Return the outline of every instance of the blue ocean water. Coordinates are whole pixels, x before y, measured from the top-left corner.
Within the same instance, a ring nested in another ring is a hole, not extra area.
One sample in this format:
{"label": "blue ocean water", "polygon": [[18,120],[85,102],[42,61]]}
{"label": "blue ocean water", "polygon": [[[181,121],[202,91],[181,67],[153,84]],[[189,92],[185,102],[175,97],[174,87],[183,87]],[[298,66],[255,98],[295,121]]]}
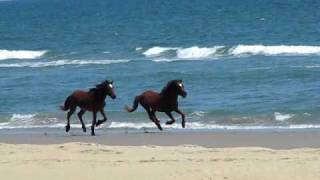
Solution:
{"label": "blue ocean water", "polygon": [[[160,91],[167,81],[174,79],[183,79],[188,95],[186,99],[180,99],[180,106],[187,114],[187,129],[231,129],[320,128],[320,11],[320,2],[312,0],[258,0],[236,1],[232,0],[216,1],[187,0],[183,1],[139,0],[90,0],[0,0],[0,128],[13,128],[64,127],[65,114],[57,108],[74,89],[88,89],[105,79],[114,79],[118,100],[107,99],[106,109],[109,120],[103,128],[154,128],[141,108],[135,113],[129,114],[123,111],[124,104],[132,105],[133,97],[148,89]],[[165,128],[181,129],[179,116],[176,124]],[[91,113],[84,118],[87,123],[91,123]],[[164,123],[168,118],[158,113]],[[75,115],[72,123],[80,124]]]}

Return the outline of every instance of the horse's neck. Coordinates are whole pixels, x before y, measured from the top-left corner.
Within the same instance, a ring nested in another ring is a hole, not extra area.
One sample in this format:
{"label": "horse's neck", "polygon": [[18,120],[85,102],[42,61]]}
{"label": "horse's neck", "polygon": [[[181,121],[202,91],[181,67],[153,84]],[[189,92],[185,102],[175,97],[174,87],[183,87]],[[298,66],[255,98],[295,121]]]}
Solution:
{"label": "horse's neck", "polygon": [[178,97],[178,93],[167,92],[165,93],[160,93],[162,94],[164,99],[173,100],[173,101],[177,101]]}
{"label": "horse's neck", "polygon": [[100,90],[96,90],[96,92],[94,94],[96,100],[101,101],[105,101],[107,95],[105,94],[107,93],[105,93]]}

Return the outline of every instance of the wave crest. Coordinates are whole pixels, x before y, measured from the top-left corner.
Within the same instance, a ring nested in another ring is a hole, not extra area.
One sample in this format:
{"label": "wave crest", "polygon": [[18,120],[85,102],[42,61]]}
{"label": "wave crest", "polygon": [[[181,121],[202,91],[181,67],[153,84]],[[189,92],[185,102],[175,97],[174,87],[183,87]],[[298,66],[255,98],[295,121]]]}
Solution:
{"label": "wave crest", "polygon": [[285,55],[289,56],[300,55],[320,55],[320,46],[292,46],[284,45],[274,46],[254,45],[238,45],[238,46],[231,48],[229,52],[233,55],[241,55],[245,54],[258,55],[264,55],[268,56],[277,55]]}
{"label": "wave crest", "polygon": [[40,51],[22,50],[0,50],[0,60],[15,59],[34,59],[39,58],[44,55],[44,54],[48,52],[44,50]]}
{"label": "wave crest", "polygon": [[142,54],[146,56],[147,57],[156,57],[161,55],[161,54],[170,50],[176,50],[179,48],[168,47],[164,47],[157,46],[150,48],[144,52]]}
{"label": "wave crest", "polygon": [[282,122],[290,119],[295,115],[293,114],[282,114],[278,112],[275,112],[274,115],[275,120]]}
{"label": "wave crest", "polygon": [[[142,54],[147,57],[153,57],[157,58],[156,61],[161,61],[161,57],[164,61],[175,60],[185,60],[206,59],[211,58],[232,57],[253,56],[257,55],[270,56],[307,56],[311,55],[320,56],[320,46],[311,46],[279,45],[270,46],[262,45],[237,45],[235,46],[224,46],[202,47],[194,46],[185,48],[179,47],[162,47],[158,46],[152,47],[143,52]],[[167,53],[168,51],[172,51],[173,56]]]}
{"label": "wave crest", "polygon": [[205,48],[200,48],[197,46],[192,46],[194,47],[186,48],[181,48],[177,50],[177,58],[184,59],[204,58],[205,58],[209,57],[215,54],[217,54],[217,50],[219,50],[219,49],[224,47],[222,46],[218,46],[210,48],[204,47]]}

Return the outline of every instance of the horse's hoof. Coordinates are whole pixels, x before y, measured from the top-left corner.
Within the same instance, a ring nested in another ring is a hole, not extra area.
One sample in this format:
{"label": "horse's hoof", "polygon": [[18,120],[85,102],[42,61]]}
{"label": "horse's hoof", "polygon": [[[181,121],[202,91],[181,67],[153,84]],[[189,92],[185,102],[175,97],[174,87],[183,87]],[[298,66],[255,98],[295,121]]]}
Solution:
{"label": "horse's hoof", "polygon": [[91,132],[91,136],[95,136],[95,133],[93,132]]}
{"label": "horse's hoof", "polygon": [[86,128],[84,127],[82,127],[84,133],[86,133]]}
{"label": "horse's hoof", "polygon": [[185,128],[185,122],[182,122],[182,128]]}
{"label": "horse's hoof", "polygon": [[157,125],[159,130],[162,131],[163,130],[161,126],[159,125]]}
{"label": "horse's hoof", "polygon": [[174,121],[168,121],[167,120],[166,125],[170,125],[174,123]]}
{"label": "horse's hoof", "polygon": [[65,129],[67,133],[68,133],[70,129],[70,125],[67,125],[66,127],[65,125]]}
{"label": "horse's hoof", "polygon": [[98,120],[97,124],[96,122],[96,127],[97,127],[105,122],[105,120]]}

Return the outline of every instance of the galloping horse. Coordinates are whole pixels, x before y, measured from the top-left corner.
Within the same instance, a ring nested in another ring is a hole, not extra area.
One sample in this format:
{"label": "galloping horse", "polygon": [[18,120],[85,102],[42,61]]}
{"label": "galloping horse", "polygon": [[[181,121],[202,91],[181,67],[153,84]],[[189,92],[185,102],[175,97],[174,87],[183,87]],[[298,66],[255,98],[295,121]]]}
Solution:
{"label": "galloping horse", "polygon": [[[66,111],[70,109],[70,110],[67,114],[67,120],[66,131],[67,133],[70,129],[70,118],[78,106],[81,109],[78,114],[78,117],[82,125],[82,128],[84,132],[86,132],[86,128],[84,123],[82,119],[83,114],[87,111],[92,111],[93,113],[93,117],[91,129],[91,135],[93,136],[95,135],[94,128],[96,126],[98,126],[107,120],[107,118],[104,112],[105,102],[106,96],[108,95],[113,99],[117,98],[116,97],[113,86],[113,81],[111,81],[105,80],[94,88],[90,89],[89,92],[78,90],[74,91],[65,101],[64,106],[60,106],[61,110]],[[98,122],[96,122],[96,116],[98,111],[102,114],[103,118],[103,120],[98,120]]]}
{"label": "galloping horse", "polygon": [[148,114],[151,121],[155,123],[159,130],[162,130],[160,123],[155,114],[156,111],[163,112],[164,112],[170,117],[171,121],[167,121],[166,124],[169,125],[174,123],[175,121],[174,117],[172,116],[171,112],[174,111],[178,113],[182,116],[182,126],[184,129],[185,125],[185,114],[181,111],[179,110],[178,105],[178,95],[180,95],[185,98],[187,96],[187,92],[184,90],[184,86],[182,82],[182,80],[172,80],[162,89],[161,93],[159,93],[152,91],[146,91],[144,92],[140,95],[135,97],[135,99],[133,103],[133,107],[131,108],[128,106],[125,107],[128,112],[132,112],[136,110],[137,108],[139,103],[141,104]]}

